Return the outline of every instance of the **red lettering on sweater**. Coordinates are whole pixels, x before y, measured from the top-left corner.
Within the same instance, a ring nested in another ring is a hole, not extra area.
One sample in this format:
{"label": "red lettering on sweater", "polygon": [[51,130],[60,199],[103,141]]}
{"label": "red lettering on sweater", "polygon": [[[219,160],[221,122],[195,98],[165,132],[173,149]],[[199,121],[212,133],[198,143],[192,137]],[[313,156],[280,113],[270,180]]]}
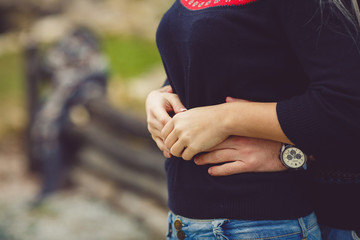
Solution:
{"label": "red lettering on sweater", "polygon": [[197,10],[204,9],[209,7],[224,6],[232,6],[245,5],[253,2],[257,0],[181,0],[181,3],[187,8],[191,10]]}

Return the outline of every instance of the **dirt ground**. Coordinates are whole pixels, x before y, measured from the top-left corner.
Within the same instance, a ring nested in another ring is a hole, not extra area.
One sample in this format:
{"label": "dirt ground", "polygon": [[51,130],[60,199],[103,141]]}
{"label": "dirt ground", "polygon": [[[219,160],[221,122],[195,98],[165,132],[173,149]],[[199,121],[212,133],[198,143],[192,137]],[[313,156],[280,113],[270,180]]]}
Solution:
{"label": "dirt ground", "polygon": [[38,178],[27,173],[26,160],[19,140],[15,138],[0,141],[0,240],[97,240],[119,240],[162,239],[145,229],[139,221],[127,213],[113,207],[106,202],[99,198],[95,197],[86,190],[78,186],[73,187],[70,189],[60,191],[47,199],[44,203],[34,208],[32,204],[39,190],[40,182]]}

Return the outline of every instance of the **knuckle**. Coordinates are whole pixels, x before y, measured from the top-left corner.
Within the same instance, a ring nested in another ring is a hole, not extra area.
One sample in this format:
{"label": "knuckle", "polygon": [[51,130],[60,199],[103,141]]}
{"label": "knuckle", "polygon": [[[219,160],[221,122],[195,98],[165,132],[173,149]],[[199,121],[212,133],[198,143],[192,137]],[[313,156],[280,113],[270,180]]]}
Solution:
{"label": "knuckle", "polygon": [[171,147],[170,152],[171,154],[178,157],[177,152],[172,148]]}
{"label": "knuckle", "polygon": [[225,168],[219,169],[219,172],[221,172],[221,175],[225,175],[225,176],[230,174],[230,173],[229,169],[224,167]]}
{"label": "knuckle", "polygon": [[218,151],[215,151],[213,154],[213,160],[217,162],[221,161],[223,157],[224,157],[222,153]]}
{"label": "knuckle", "polygon": [[189,155],[193,156],[198,153],[200,152],[199,148],[195,147],[197,146],[191,145],[187,147],[187,151]]}
{"label": "knuckle", "polygon": [[235,144],[237,146],[241,145],[245,143],[245,138],[241,137],[234,137],[233,139],[232,137],[233,144]]}
{"label": "knuckle", "polygon": [[186,144],[190,142],[191,137],[187,134],[185,134],[180,138],[182,138],[182,142]]}
{"label": "knuckle", "polygon": [[[176,135],[180,135],[182,131],[180,128],[181,127],[175,126],[173,130],[173,131]],[[182,138],[183,140],[185,136],[182,136]]]}
{"label": "knuckle", "polygon": [[158,137],[155,136],[155,140],[158,144],[163,145],[164,145],[164,143],[162,139]]}
{"label": "knuckle", "polygon": [[164,150],[163,153],[166,158],[171,158],[172,155],[171,154],[168,150]]}
{"label": "knuckle", "polygon": [[151,134],[152,139],[156,142],[157,138],[157,136],[153,134]]}
{"label": "knuckle", "polygon": [[174,118],[172,118],[174,122],[178,122],[181,117],[181,114],[177,114],[172,117]]}
{"label": "knuckle", "polygon": [[201,148],[198,144],[194,144],[192,147],[192,149],[194,153],[198,153],[201,152],[202,149]]}
{"label": "knuckle", "polygon": [[181,157],[181,155],[176,151],[172,149],[170,151],[171,154],[177,157]]}
{"label": "knuckle", "polygon": [[191,160],[193,156],[192,153],[186,150],[183,154],[182,157],[184,160]]}
{"label": "knuckle", "polygon": [[248,147],[245,147],[241,149],[242,153],[246,155],[250,155],[254,152],[253,151],[252,149]]}
{"label": "knuckle", "polygon": [[160,147],[160,146],[163,147],[164,145],[163,141],[158,137],[154,136],[153,137],[153,138],[157,145]]}
{"label": "knuckle", "polygon": [[156,109],[155,111],[156,107],[152,106],[148,106],[147,108],[150,116],[156,116]]}
{"label": "knuckle", "polygon": [[195,152],[195,147],[194,149],[193,145],[189,145],[188,147],[187,145],[187,150],[186,148],[187,152],[192,152],[190,153]]}
{"label": "knuckle", "polygon": [[167,121],[168,123],[167,119],[163,118],[160,118],[159,120],[162,125],[166,125]]}
{"label": "knuckle", "polygon": [[171,146],[171,144],[170,146],[169,141],[165,140],[164,144],[169,150]]}
{"label": "knuckle", "polygon": [[260,162],[255,159],[251,158],[246,162],[245,161],[244,168],[247,167],[245,168],[255,169],[253,170],[257,169],[257,168],[262,166],[262,164],[260,164]]}
{"label": "knuckle", "polygon": [[230,168],[226,168],[226,166],[222,171],[223,174],[226,175],[231,175],[232,173]]}
{"label": "knuckle", "polygon": [[157,145],[158,147],[161,151],[165,151],[163,150],[165,149],[163,144],[162,143],[158,143],[157,141]]}
{"label": "knuckle", "polygon": [[188,158],[188,154],[187,153],[183,153],[181,157],[185,160],[190,160]]}
{"label": "knuckle", "polygon": [[160,136],[164,138],[165,140],[165,133],[166,133],[164,128],[159,131],[160,132]]}
{"label": "knuckle", "polygon": [[153,124],[153,120],[151,118],[147,118],[147,121],[146,122],[148,126]]}
{"label": "knuckle", "polygon": [[152,118],[148,118],[147,121],[147,125],[150,126],[155,127],[157,122],[156,120]]}

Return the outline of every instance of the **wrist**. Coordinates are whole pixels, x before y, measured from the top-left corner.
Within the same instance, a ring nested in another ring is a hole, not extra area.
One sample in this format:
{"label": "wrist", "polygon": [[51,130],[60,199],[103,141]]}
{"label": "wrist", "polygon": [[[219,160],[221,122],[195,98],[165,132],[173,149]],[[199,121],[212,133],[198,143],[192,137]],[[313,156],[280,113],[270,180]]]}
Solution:
{"label": "wrist", "polygon": [[223,125],[224,132],[229,136],[231,135],[246,136],[244,133],[244,124],[242,124],[242,117],[243,117],[241,113],[242,111],[242,107],[241,103],[237,102],[232,102],[234,103],[229,103],[221,104],[224,106],[224,110],[221,114],[221,120],[220,120]]}

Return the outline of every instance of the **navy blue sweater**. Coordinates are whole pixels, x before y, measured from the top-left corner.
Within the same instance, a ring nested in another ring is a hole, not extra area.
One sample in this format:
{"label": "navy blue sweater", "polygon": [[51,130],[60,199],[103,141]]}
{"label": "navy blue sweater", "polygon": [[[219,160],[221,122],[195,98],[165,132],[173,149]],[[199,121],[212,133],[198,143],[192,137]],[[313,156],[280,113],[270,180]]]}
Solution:
{"label": "navy blue sweater", "polygon": [[[227,96],[261,102],[278,102],[277,109],[278,118],[281,126],[288,138],[304,151],[315,156],[317,165],[324,169],[360,172],[360,156],[357,152],[357,146],[360,142],[360,38],[352,25],[330,11],[330,7],[326,5],[320,10],[318,0],[177,0],[164,16],[159,26],[157,34],[157,42],[169,82],[184,104],[188,108],[224,103]],[[165,165],[168,176],[169,204],[170,209],[177,214],[192,218],[277,219],[288,219],[306,215],[313,210],[312,194],[311,188],[319,186],[308,182],[308,172],[249,173],[223,177],[212,177],[207,172],[208,166],[197,166],[192,162],[173,157],[167,160]],[[338,211],[329,213],[326,209],[320,212],[326,224],[339,226],[337,218],[346,210],[352,209],[352,213],[347,213],[349,221],[340,220],[343,228],[350,228],[359,223],[360,209],[357,205],[360,199],[347,190],[346,195],[338,196],[337,190],[343,189],[329,183],[326,197],[335,196]],[[360,183],[347,182],[346,186],[355,191],[360,191]],[[316,202],[317,208],[330,199],[318,197]],[[327,220],[330,215],[332,220]]]}

